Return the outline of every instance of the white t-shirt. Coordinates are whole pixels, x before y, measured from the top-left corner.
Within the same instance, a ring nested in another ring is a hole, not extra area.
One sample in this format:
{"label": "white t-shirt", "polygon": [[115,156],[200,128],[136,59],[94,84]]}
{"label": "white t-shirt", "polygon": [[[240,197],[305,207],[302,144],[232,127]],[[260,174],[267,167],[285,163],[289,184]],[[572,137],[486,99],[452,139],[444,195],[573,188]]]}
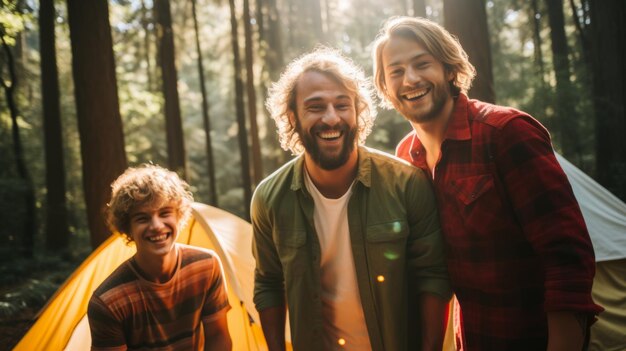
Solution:
{"label": "white t-shirt", "polygon": [[329,199],[323,196],[312,182],[307,172],[305,172],[305,184],[314,201],[314,223],[321,248],[321,282],[322,292],[321,296],[325,329],[324,338],[328,350],[371,350],[369,337],[359,293],[349,231],[348,218],[348,202],[352,193],[352,185],[344,195],[337,199]]}

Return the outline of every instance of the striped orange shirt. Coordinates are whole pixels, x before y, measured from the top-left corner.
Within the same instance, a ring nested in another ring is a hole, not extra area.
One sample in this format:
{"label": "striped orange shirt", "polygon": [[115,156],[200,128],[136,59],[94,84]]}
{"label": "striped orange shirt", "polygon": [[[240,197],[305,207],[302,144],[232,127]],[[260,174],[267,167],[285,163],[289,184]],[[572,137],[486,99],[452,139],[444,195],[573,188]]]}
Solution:
{"label": "striped orange shirt", "polygon": [[199,350],[203,348],[204,341],[201,322],[210,322],[219,318],[230,309],[222,274],[221,263],[214,251],[178,244],[179,252],[177,267],[173,276],[167,283],[155,283],[145,279],[132,259],[123,263],[95,290],[89,302],[88,315],[91,332],[93,350]]}

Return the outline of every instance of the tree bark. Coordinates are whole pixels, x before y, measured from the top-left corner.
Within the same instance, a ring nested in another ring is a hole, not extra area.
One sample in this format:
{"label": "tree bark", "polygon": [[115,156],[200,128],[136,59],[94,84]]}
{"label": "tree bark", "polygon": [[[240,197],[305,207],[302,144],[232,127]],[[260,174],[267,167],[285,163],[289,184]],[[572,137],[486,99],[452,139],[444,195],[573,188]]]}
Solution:
{"label": "tree bark", "polygon": [[110,198],[110,184],[128,167],[124,147],[124,140],[118,100],[108,5],[107,0],[68,0],[67,4],[72,52],[72,63],[78,123],[80,137],[83,174],[83,182],[89,227],[91,234],[92,247],[95,248],[110,235],[104,220],[103,211]]}
{"label": "tree bark", "polygon": [[263,178],[263,170],[261,154],[261,148],[259,140],[259,134],[257,120],[257,106],[253,66],[254,66],[252,31],[251,20],[250,15],[249,0],[243,0],[243,14],[244,26],[245,46],[246,82],[247,98],[248,116],[250,125],[252,160],[252,172],[254,184],[258,184]]}
{"label": "tree bark", "polygon": [[550,29],[553,64],[556,80],[556,127],[558,135],[558,141],[561,146],[563,155],[579,165],[582,152],[580,148],[578,128],[578,117],[575,108],[575,98],[573,94],[573,89],[570,77],[570,66],[569,62],[567,40],[565,32],[564,22],[563,5],[562,0],[546,0]]}
{"label": "tree bark", "polygon": [[39,19],[40,57],[44,131],[44,144],[46,172],[46,226],[45,230],[46,236],[46,248],[51,251],[63,252],[68,249],[70,235],[69,231],[66,198],[65,172],[60,104],[60,98],[55,43],[55,13],[54,0],[40,0]]}
{"label": "tree bark", "polygon": [[185,152],[179,97],[177,87],[177,74],[175,62],[175,53],[174,40],[169,0],[155,0],[155,8],[158,38],[158,55],[162,78],[162,85],[165,109],[165,123],[167,144],[169,165],[170,169],[178,173],[183,179],[187,179],[186,153]]}
{"label": "tree bark", "polygon": [[[6,56],[9,79],[0,78],[0,84],[3,88],[5,93],[6,103],[9,109],[12,125],[13,151],[19,177],[24,182],[24,188],[22,196],[24,197],[25,215],[22,219],[23,230],[21,237],[21,247],[22,255],[29,258],[33,258],[35,232],[36,226],[35,196],[33,182],[29,172],[26,166],[25,157],[19,130],[18,119],[19,113],[14,94],[17,83],[16,64],[11,49],[4,39],[5,34],[4,30],[0,25],[0,39]],[[3,72],[1,65],[0,72]]]}
{"label": "tree bark", "polygon": [[218,196],[216,188],[216,183],[214,162],[213,153],[211,133],[211,126],[209,112],[209,103],[206,90],[203,62],[203,57],[200,43],[196,7],[196,0],[192,0],[192,14],[194,25],[196,50],[198,55],[197,63],[198,65],[198,75],[200,84],[202,99],[202,112],[205,135],[206,152],[207,162],[207,173],[209,177],[209,188],[210,192],[209,197],[209,204],[213,206],[218,206]]}
{"label": "tree bark", "polygon": [[469,56],[469,60],[476,68],[477,74],[472,87],[468,95],[473,98],[492,103],[495,102],[496,97],[493,85],[492,60],[487,21],[486,9],[484,0],[443,0],[445,27],[453,34],[457,36],[461,44]]}
{"label": "tree bark", "polygon": [[414,0],[412,1],[413,5],[413,16],[426,18],[427,17],[425,0]]}
{"label": "tree bark", "polygon": [[626,201],[626,144],[623,139],[626,134],[626,118],[624,105],[626,100],[626,90],[624,86],[626,79],[625,67],[626,63],[624,38],[626,37],[625,20],[626,6],[623,1],[590,1],[591,32],[592,44],[594,106],[596,119],[596,149],[597,177],[600,183],[624,201]]}
{"label": "tree bark", "polygon": [[243,96],[244,95],[243,80],[241,74],[242,69],[239,51],[238,29],[235,5],[234,0],[229,0],[229,4],[231,17],[231,41],[233,53],[234,76],[235,92],[235,102],[238,130],[238,137],[241,159],[241,167],[244,207],[245,211],[244,215],[246,219],[249,219],[250,205],[252,190],[250,172],[250,165],[248,151],[248,145]]}

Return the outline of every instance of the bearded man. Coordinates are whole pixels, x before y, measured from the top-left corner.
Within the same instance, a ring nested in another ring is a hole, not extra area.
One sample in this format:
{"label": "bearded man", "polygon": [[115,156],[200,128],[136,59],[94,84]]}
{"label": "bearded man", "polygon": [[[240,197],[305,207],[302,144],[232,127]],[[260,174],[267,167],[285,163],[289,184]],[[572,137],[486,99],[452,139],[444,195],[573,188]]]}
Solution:
{"label": "bearded man", "polygon": [[[372,105],[372,89],[360,68],[333,50],[321,48],[292,62],[271,89],[266,105],[277,125],[282,147],[298,156],[260,183],[253,197],[251,211],[254,237],[253,252],[256,259],[254,299],[270,350],[285,350],[285,312],[288,305],[292,342],[295,350],[441,350],[445,309],[451,294],[445,263],[440,226],[433,193],[424,172],[390,155],[361,146],[371,129],[375,115]],[[409,315],[418,317],[421,328],[409,331]],[[409,344],[409,334],[420,336],[418,345]]]}

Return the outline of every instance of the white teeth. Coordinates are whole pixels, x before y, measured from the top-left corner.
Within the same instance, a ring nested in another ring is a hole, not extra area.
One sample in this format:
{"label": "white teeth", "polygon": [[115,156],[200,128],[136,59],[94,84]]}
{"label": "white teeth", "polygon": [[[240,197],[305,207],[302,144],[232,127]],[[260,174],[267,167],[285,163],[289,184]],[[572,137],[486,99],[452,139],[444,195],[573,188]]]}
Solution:
{"label": "white teeth", "polygon": [[319,136],[320,137],[324,139],[332,139],[337,138],[341,136],[341,132],[339,131],[328,131],[326,132],[322,132],[318,134]]}
{"label": "white teeth", "polygon": [[417,90],[407,94],[404,94],[403,96],[408,99],[413,99],[421,97],[425,95],[428,91],[428,89],[420,89],[422,90]]}
{"label": "white teeth", "polygon": [[153,242],[164,240],[167,238],[167,234],[161,234],[163,235],[153,236],[147,239]]}

